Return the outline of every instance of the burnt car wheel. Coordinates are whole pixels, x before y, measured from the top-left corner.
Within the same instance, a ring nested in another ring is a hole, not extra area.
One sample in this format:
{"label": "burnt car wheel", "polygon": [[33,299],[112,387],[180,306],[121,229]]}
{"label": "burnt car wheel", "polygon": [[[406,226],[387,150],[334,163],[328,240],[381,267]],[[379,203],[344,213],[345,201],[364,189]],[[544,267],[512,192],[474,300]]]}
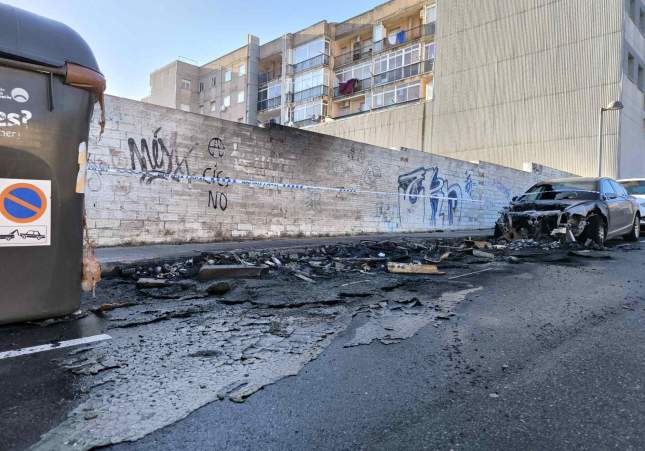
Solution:
{"label": "burnt car wheel", "polygon": [[635,216],[633,225],[631,230],[628,234],[624,236],[624,239],[628,241],[638,241],[640,237],[640,220],[639,216]]}
{"label": "burnt car wheel", "polygon": [[597,215],[592,215],[594,216],[589,217],[587,226],[583,234],[584,240],[590,239],[598,245],[603,246],[606,238],[606,230],[604,222],[601,217]]}

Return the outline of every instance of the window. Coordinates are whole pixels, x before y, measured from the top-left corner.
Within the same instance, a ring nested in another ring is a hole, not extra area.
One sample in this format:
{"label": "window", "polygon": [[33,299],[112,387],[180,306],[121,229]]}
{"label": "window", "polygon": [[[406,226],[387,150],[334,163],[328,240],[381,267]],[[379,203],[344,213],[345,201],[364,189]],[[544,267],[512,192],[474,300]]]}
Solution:
{"label": "window", "polygon": [[645,69],[643,66],[639,65],[638,70],[638,74],[637,83],[640,90],[645,92]]}
{"label": "window", "polygon": [[630,52],[627,57],[627,75],[630,80],[634,81],[635,61],[634,57]]}
{"label": "window", "polygon": [[246,68],[245,64],[243,64],[239,66],[238,71],[238,75],[240,76],[244,76],[246,73]]}
{"label": "window", "polygon": [[191,90],[191,81],[187,79],[182,79],[181,82],[181,89]]}
{"label": "window", "polygon": [[379,57],[374,61],[374,74],[381,74],[398,68],[420,62],[420,46],[417,44],[406,48],[398,50]]}
{"label": "window", "polygon": [[203,103],[202,105],[199,105],[199,112],[200,114],[204,114],[205,111]]}
{"label": "window", "polygon": [[372,104],[373,108],[380,108],[395,104],[419,99],[420,95],[420,82],[415,82],[413,83],[403,83],[375,89],[372,96]]}
{"label": "window", "polygon": [[345,82],[351,79],[363,80],[371,77],[371,63],[367,62],[367,63],[349,67],[342,70],[336,73],[336,77],[338,80],[338,82]]}
{"label": "window", "polygon": [[180,108],[182,111],[190,112],[190,106],[186,104],[182,104],[181,103]]}
{"label": "window", "polygon": [[645,35],[645,10],[643,10],[641,9],[639,13],[639,26],[641,33],[644,33]]}
{"label": "window", "polygon": [[612,185],[607,179],[603,179],[602,181],[601,179],[601,193],[605,195],[615,195],[616,193],[613,186]]}
{"label": "window", "polygon": [[230,107],[230,100],[231,102],[230,96],[225,96],[223,100],[223,106],[226,107]]}
{"label": "window", "polygon": [[635,181],[626,181],[620,182],[626,189],[629,194],[634,195],[645,195],[645,181],[633,180]]}
{"label": "window", "polygon": [[322,116],[326,116],[326,108],[328,106],[319,101],[317,102],[312,102],[296,106],[293,111],[293,121],[298,122],[308,120],[317,120]]}
{"label": "window", "polygon": [[232,71],[229,69],[227,69],[225,70],[224,81],[227,82],[231,81],[232,75]]}
{"label": "window", "polygon": [[258,92],[258,101],[261,101],[269,99],[277,98],[281,96],[281,85],[279,81],[278,82],[274,82],[261,88]]}
{"label": "window", "polygon": [[434,43],[431,43],[425,44],[424,49],[424,56],[425,60],[434,60],[436,56],[436,43],[432,42]]}
{"label": "window", "polygon": [[636,0],[629,0],[628,5],[628,14],[631,19],[635,22],[636,16],[635,17],[636,5]]}
{"label": "window", "polygon": [[427,24],[436,22],[436,14],[437,12],[436,5],[431,6],[426,8],[426,12],[425,23]]}
{"label": "window", "polygon": [[243,91],[239,91],[237,95],[237,102],[239,103],[243,103],[245,99],[245,92]]}
{"label": "window", "polygon": [[329,86],[329,71],[322,69],[311,71],[299,74],[294,78],[294,92],[298,92],[306,90],[320,85]]}
{"label": "window", "polygon": [[199,82],[199,93],[203,93],[204,89],[204,84],[203,82]]}
{"label": "window", "polygon": [[329,55],[329,42],[322,38],[320,38],[294,48],[293,53],[293,64],[297,64],[301,62],[315,57],[323,53]]}
{"label": "window", "polygon": [[618,183],[616,181],[610,180],[610,182],[615,192],[618,196],[628,196],[628,194],[624,187],[622,186]]}
{"label": "window", "polygon": [[216,84],[216,78],[217,77],[213,76],[211,78],[211,85],[213,88]]}
{"label": "window", "polygon": [[212,112],[216,111],[216,103],[215,101],[211,101],[210,104],[210,111]]}

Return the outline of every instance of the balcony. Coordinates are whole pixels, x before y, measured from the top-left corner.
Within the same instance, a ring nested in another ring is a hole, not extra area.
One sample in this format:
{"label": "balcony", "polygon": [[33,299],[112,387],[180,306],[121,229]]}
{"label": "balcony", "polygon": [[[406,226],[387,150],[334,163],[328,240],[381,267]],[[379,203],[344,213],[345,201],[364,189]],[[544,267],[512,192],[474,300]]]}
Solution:
{"label": "balcony", "polygon": [[258,74],[258,85],[262,85],[267,84],[272,81],[280,79],[281,75],[282,74],[277,74],[273,72],[262,72]]}
{"label": "balcony", "polygon": [[314,98],[328,95],[328,86],[324,85],[320,85],[304,90],[292,93],[292,102],[301,102],[309,100]]}
{"label": "balcony", "polygon": [[371,88],[372,86],[372,78],[368,78],[360,80],[356,80],[353,90],[350,91],[352,92],[348,92],[340,93],[340,86],[334,88],[334,92],[333,94],[334,98],[340,98],[356,94],[362,92]]}
{"label": "balcony", "polygon": [[315,67],[322,66],[329,66],[329,55],[323,54],[314,57],[295,64],[293,66],[293,73],[301,72]]}
{"label": "balcony", "polygon": [[281,96],[270,98],[257,101],[257,108],[258,112],[270,110],[281,107]]}
{"label": "balcony", "polygon": [[316,118],[311,118],[299,121],[297,121],[293,122],[293,126],[296,127],[302,127],[310,125],[312,125],[320,123],[324,120],[324,116],[320,116]]}
{"label": "balcony", "polygon": [[415,63],[395,69],[382,73],[374,75],[373,78],[373,82],[374,86],[382,85],[403,79],[418,75],[420,75],[421,63]]}
{"label": "balcony", "polygon": [[425,36],[434,35],[435,33],[436,23],[425,24],[421,26],[406,30],[402,30],[396,33],[396,35],[391,39],[388,37],[384,39],[377,41],[373,44],[373,53],[378,53],[392,49],[409,43]]}
{"label": "balcony", "polygon": [[371,45],[368,47],[357,49],[335,56],[334,63],[334,67],[336,68],[367,59],[372,57],[373,50]]}

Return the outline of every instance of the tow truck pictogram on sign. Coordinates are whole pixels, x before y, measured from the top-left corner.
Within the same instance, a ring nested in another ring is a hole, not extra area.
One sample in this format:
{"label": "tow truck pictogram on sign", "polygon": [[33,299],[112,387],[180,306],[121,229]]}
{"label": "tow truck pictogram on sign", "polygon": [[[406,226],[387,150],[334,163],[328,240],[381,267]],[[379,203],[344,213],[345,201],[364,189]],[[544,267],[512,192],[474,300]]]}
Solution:
{"label": "tow truck pictogram on sign", "polygon": [[0,178],[0,248],[13,247],[50,246],[52,233],[51,224],[52,207],[51,198],[51,180],[19,179]]}

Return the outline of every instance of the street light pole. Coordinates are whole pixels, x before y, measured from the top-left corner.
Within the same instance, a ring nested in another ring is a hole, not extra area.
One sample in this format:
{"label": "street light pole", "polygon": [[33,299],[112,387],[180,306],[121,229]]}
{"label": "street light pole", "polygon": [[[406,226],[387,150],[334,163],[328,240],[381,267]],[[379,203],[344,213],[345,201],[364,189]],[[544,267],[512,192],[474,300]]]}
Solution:
{"label": "street light pole", "polygon": [[602,176],[603,142],[602,132],[603,130],[603,113],[606,111],[618,111],[623,109],[624,105],[619,101],[615,101],[600,109],[599,119],[598,142],[598,176],[601,177]]}

